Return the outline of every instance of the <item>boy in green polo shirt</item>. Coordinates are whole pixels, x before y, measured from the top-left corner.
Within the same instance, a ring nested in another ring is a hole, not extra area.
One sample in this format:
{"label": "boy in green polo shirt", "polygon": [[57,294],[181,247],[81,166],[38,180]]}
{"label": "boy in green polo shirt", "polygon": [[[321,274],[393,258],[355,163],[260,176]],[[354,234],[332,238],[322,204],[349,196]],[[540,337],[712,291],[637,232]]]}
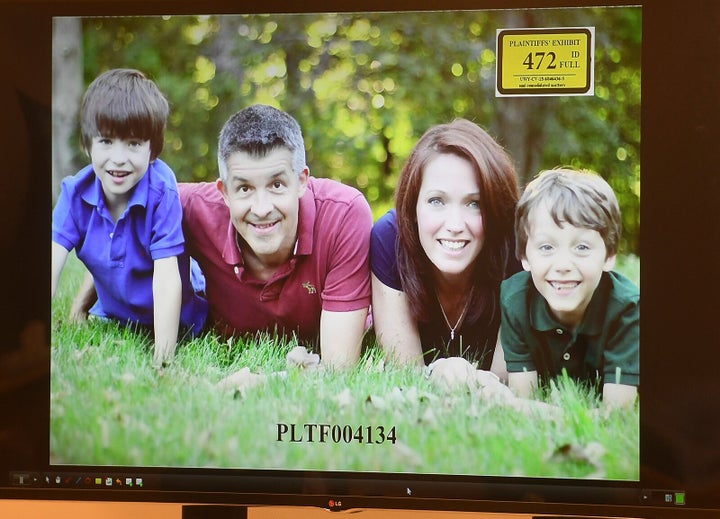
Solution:
{"label": "boy in green polo shirt", "polygon": [[563,168],[541,172],[526,188],[517,206],[515,224],[517,253],[525,270],[503,281],[501,288],[501,339],[508,372],[508,384],[518,396],[530,397],[538,385],[538,377],[545,379],[561,374],[564,369],[574,379],[602,383],[603,404],[610,407],[632,406],[637,398],[639,382],[639,289],[632,281],[613,271],[621,228],[619,204],[611,187],[597,174]]}

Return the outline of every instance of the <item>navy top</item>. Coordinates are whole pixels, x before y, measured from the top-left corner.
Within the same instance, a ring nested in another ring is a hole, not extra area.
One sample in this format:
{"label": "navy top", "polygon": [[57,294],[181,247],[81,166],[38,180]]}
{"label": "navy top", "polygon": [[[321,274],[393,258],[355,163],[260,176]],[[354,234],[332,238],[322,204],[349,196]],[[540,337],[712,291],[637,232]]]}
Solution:
{"label": "navy top", "polygon": [[[121,217],[115,223],[106,205],[102,187],[91,166],[87,166],[74,175],[63,180],[60,197],[53,211],[52,240],[70,251],[75,249],[77,255],[93,276],[98,300],[91,310],[92,315],[152,326],[154,313],[152,282],[155,260],[177,256],[182,284],[182,303],[180,324],[197,332],[202,328],[207,314],[207,305],[204,299],[195,293],[202,289],[191,284],[190,258],[184,253],[184,239],[182,231],[182,211],[174,173],[163,161],[157,159],[150,164],[147,172],[133,189],[127,208]],[[194,276],[192,280],[201,285],[203,280]]]}
{"label": "navy top", "polygon": [[[418,326],[425,362],[429,363],[437,358],[459,356],[477,364],[479,369],[489,370],[491,365],[500,323],[499,303],[490,317],[472,322],[468,319],[464,320],[459,329],[455,330],[454,339],[451,340],[450,330],[443,316],[439,302],[435,299],[430,322],[419,322]],[[370,255],[372,272],[383,284],[395,290],[402,291],[401,279],[398,271],[396,250],[398,237],[396,210],[392,209],[377,221],[372,229]],[[499,285],[495,300],[499,302]]]}

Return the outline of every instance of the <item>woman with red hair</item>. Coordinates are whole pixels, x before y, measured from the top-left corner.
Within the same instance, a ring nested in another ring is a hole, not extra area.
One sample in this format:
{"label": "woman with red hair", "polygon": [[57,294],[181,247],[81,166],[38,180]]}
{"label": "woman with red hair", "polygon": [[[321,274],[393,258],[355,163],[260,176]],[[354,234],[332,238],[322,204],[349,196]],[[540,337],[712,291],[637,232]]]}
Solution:
{"label": "woman with red hair", "polygon": [[514,253],[514,211],[518,196],[516,173],[511,158],[485,130],[464,118],[451,123],[434,126],[420,138],[403,169],[396,190],[396,207],[378,220],[373,229],[371,245],[372,282],[372,308],[376,337],[391,359],[401,363],[425,364],[442,357],[462,357],[477,364],[478,369],[491,369],[504,379],[505,369],[501,348],[497,348],[500,319],[499,289],[501,281],[520,269]]}

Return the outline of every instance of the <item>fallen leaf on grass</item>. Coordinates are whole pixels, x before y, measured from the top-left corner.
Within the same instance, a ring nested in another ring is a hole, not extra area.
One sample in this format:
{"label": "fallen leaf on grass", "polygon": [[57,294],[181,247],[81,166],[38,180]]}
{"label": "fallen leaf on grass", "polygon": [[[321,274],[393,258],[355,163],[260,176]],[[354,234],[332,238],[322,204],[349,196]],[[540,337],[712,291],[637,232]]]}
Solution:
{"label": "fallen leaf on grass", "polygon": [[351,392],[349,388],[345,388],[345,389],[333,398],[341,408],[348,407],[354,403],[354,399]]}
{"label": "fallen leaf on grass", "polygon": [[119,379],[125,384],[129,384],[134,382],[136,378],[135,374],[131,372],[125,372],[119,376]]}
{"label": "fallen leaf on grass", "polygon": [[73,351],[72,355],[75,361],[81,361],[86,354],[87,354],[90,347],[91,346],[85,346],[85,347],[78,349],[73,350]]}
{"label": "fallen leaf on grass", "polygon": [[396,404],[396,405],[400,406],[408,401],[408,396],[401,388],[397,387],[393,387],[390,391],[386,396],[390,403]]}
{"label": "fallen leaf on grass", "polygon": [[375,408],[379,410],[383,410],[388,408],[388,404],[387,400],[383,397],[378,395],[369,395],[365,400],[365,402],[371,405]]}
{"label": "fallen leaf on grass", "polygon": [[418,421],[422,424],[432,425],[436,425],[438,420],[434,411],[432,407],[427,407],[425,411]]}
{"label": "fallen leaf on grass", "polygon": [[267,380],[267,376],[252,373],[248,367],[245,367],[240,370],[226,377],[217,383],[219,388],[225,390],[235,390],[243,393],[247,390],[262,384]]}
{"label": "fallen leaf on grass", "polygon": [[303,346],[296,346],[286,355],[286,364],[289,369],[294,367],[297,368],[312,370],[316,369],[319,365],[320,359],[319,355],[315,353],[311,353]]}
{"label": "fallen leaf on grass", "polygon": [[[248,367],[244,367],[238,371],[224,378],[217,384],[220,389],[227,390],[233,390],[242,396],[246,391],[251,389],[264,383],[268,380],[268,375],[252,373]],[[316,369],[319,364],[320,359],[318,354],[309,353],[305,347],[301,346],[296,346],[286,355],[286,362],[288,369],[295,368],[310,370]],[[274,372],[269,375],[273,377],[287,378],[287,371]]]}

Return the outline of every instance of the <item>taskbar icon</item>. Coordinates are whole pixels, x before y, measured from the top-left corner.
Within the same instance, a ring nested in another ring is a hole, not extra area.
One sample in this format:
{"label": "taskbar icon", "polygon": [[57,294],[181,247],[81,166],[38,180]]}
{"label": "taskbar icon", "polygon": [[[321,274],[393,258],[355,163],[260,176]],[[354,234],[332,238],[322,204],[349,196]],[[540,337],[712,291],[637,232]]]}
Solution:
{"label": "taskbar icon", "polygon": [[46,488],[74,488],[87,489],[91,488],[116,489],[142,489],[145,485],[145,479],[134,475],[120,474],[97,474],[49,472],[45,473],[17,471],[10,473],[10,484],[15,487]]}
{"label": "taskbar icon", "polygon": [[656,506],[685,506],[687,502],[686,492],[684,490],[648,489],[642,491],[641,501],[645,504]]}

